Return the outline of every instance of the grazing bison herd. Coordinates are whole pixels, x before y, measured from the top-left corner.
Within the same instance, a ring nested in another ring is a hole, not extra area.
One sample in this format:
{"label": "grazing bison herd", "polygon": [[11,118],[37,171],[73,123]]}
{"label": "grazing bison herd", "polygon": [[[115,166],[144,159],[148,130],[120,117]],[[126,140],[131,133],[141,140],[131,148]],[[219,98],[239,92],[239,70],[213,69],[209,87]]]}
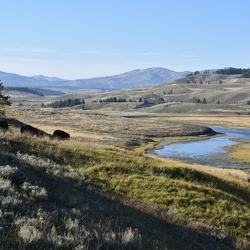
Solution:
{"label": "grazing bison herd", "polygon": [[[49,134],[30,125],[26,125],[28,124],[24,125],[23,125],[20,130],[21,134],[23,134],[40,137],[44,137],[46,136],[52,139],[54,139],[65,140],[70,138],[70,134],[62,130],[55,130],[52,135]],[[7,121],[0,121],[0,132],[1,130],[4,134],[5,133],[8,131],[9,131],[9,126]]]}

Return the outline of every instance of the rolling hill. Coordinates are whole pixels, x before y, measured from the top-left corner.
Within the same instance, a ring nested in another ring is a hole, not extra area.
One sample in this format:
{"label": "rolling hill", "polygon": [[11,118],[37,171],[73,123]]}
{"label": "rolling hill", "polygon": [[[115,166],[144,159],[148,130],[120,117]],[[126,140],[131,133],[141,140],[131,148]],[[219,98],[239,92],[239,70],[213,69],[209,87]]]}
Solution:
{"label": "rolling hill", "polygon": [[[246,114],[250,114],[250,108],[249,104],[250,98],[250,78],[239,78],[239,75],[204,74],[193,76],[191,76],[174,81],[170,83],[165,83],[146,87],[136,88],[131,88],[119,90],[107,93],[98,93],[83,97],[86,101],[85,108],[91,110],[96,110],[101,109],[102,111],[106,110],[121,111],[134,111],[158,113],[190,113],[203,114],[223,112],[229,113]],[[113,102],[105,101],[114,98],[115,96],[117,100],[126,100],[126,102]],[[82,98],[80,94],[77,98]]]}

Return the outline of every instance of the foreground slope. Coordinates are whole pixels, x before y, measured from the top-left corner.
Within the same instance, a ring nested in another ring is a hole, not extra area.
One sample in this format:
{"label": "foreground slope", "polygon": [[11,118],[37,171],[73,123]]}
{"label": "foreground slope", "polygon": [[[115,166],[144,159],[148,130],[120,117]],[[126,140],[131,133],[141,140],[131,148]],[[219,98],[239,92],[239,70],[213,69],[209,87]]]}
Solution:
{"label": "foreground slope", "polygon": [[2,137],[0,141],[1,151],[1,166],[0,170],[1,184],[1,224],[3,229],[0,234],[1,244],[10,248],[34,248],[38,249],[49,248],[54,249],[63,248],[80,249],[174,249],[248,249],[250,220],[249,222],[250,190],[246,181],[208,173],[177,162],[152,159],[133,152],[112,147],[73,141],[59,142],[14,135]]}

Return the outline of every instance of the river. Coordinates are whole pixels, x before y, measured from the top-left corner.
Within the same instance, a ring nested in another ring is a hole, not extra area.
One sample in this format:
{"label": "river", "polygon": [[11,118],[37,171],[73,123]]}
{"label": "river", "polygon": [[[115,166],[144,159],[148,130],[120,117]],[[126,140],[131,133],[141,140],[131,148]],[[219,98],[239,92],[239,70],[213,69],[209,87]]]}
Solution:
{"label": "river", "polygon": [[155,150],[154,152],[159,155],[163,157],[174,158],[180,159],[189,163],[196,163],[206,165],[210,165],[220,167],[246,168],[250,169],[250,164],[241,164],[234,161],[226,158],[228,152],[224,147],[239,143],[232,140],[238,138],[250,138],[250,130],[244,129],[238,129],[218,127],[211,127],[215,132],[226,134],[218,137],[214,137],[207,139],[194,141],[173,143],[169,145],[163,146],[163,148]]}

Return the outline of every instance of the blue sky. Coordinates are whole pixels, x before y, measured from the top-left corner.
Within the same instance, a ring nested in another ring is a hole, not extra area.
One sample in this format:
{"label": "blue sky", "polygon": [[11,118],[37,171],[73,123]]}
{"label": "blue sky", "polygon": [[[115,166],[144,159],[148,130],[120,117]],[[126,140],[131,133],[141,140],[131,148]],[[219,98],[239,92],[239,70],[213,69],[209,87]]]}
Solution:
{"label": "blue sky", "polygon": [[62,78],[75,79],[113,75],[140,68],[162,67],[178,71],[188,70],[192,71],[197,70],[229,67],[227,66],[250,68],[250,34],[249,30],[250,18],[249,12],[250,6],[250,1],[246,0],[119,0],[45,0],[41,1],[27,0],[10,0],[1,2],[0,71],[10,72],[28,76],[37,75],[57,76]]}

